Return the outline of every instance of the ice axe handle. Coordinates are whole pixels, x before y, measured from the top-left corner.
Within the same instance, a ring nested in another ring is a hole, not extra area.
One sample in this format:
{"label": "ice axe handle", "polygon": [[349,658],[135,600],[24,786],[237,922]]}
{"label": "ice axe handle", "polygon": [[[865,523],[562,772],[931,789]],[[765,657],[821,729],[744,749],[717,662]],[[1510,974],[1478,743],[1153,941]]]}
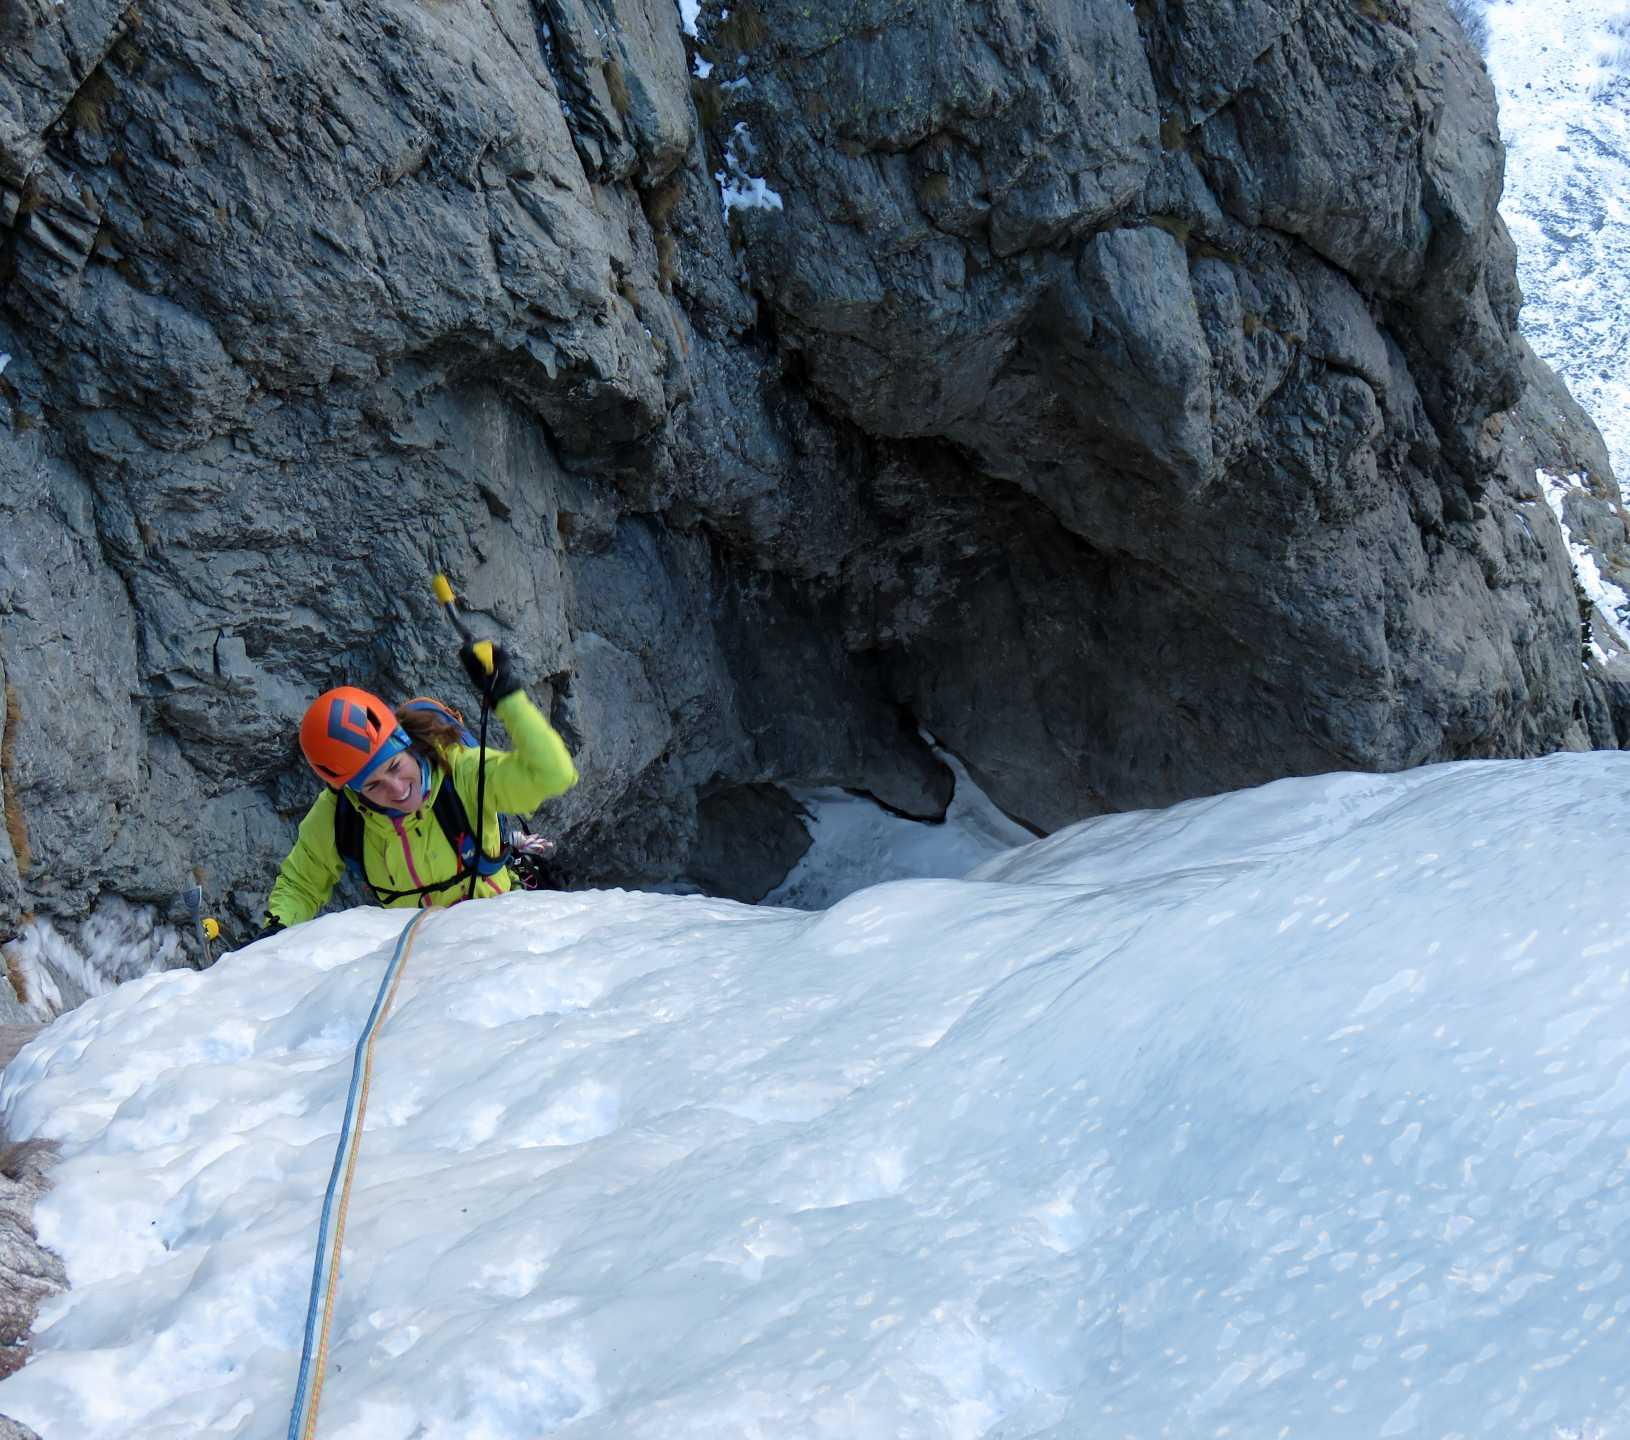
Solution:
{"label": "ice axe handle", "polygon": [[473,642],[474,637],[458,613],[454,593],[450,583],[444,574],[438,573],[433,578],[433,589],[437,599],[443,606],[449,619],[465,642]]}
{"label": "ice axe handle", "polygon": [[438,600],[444,607],[449,618],[464,641],[472,646],[473,652],[489,676],[496,672],[492,641],[477,641],[458,613],[453,590],[445,575],[438,573],[433,577],[433,589]]}

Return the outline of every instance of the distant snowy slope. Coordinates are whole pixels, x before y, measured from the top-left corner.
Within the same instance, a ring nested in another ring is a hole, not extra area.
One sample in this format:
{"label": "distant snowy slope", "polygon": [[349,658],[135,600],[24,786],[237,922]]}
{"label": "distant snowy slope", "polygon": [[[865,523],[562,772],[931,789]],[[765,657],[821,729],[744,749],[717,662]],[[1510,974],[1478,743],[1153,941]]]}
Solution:
{"label": "distant snowy slope", "polygon": [[1537,353],[1559,373],[1604,435],[1621,486],[1630,478],[1630,55],[1630,6],[1619,0],[1496,0],[1487,10],[1490,33],[1489,65],[1499,96],[1501,133],[1507,150],[1506,186],[1501,209],[1519,249],[1519,278],[1526,301],[1520,326]]}
{"label": "distant snowy slope", "polygon": [[[890,883],[817,913],[622,892],[514,895],[430,917],[381,1041],[348,1238],[321,1440],[671,1440],[770,1437],[1080,1440],[1084,1437],[1582,1437],[1630,1426],[1624,1331],[1630,1309],[1630,920],[1622,899],[1630,755],[1601,753],[1295,780],[1152,813],[1092,821],[985,864],[973,879]],[[12,1133],[59,1136],[65,1159],[38,1221],[74,1284],[42,1317],[33,1363],[0,1386],[0,1408],[55,1440],[273,1440],[286,1432],[317,1223],[356,1037],[403,917],[374,909],[325,918],[229,957],[212,971],[140,978],[62,1018],[9,1070],[0,1103]]]}

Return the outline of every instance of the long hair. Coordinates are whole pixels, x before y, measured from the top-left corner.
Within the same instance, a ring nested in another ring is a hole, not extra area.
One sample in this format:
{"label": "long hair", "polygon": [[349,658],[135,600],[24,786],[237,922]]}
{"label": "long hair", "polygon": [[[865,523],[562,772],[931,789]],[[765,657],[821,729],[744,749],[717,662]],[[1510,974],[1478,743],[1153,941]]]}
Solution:
{"label": "long hair", "polygon": [[412,749],[428,759],[434,768],[448,773],[449,766],[444,752],[448,749],[462,747],[464,743],[460,726],[434,710],[399,708],[396,712],[397,721],[413,742]]}

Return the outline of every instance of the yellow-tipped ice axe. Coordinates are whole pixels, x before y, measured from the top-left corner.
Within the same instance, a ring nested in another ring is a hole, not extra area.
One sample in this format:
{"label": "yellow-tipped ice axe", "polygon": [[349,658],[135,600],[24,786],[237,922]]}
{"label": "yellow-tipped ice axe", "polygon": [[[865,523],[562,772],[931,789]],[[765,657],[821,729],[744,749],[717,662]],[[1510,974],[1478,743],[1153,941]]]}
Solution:
{"label": "yellow-tipped ice axe", "polygon": [[[495,674],[494,642],[476,639],[458,612],[453,589],[445,574],[437,573],[433,578],[433,590],[449,619],[490,678]],[[490,687],[482,690],[478,740],[479,748],[478,776],[474,839],[478,856],[484,853],[484,791],[487,724],[491,708]],[[479,866],[472,865],[466,898],[473,898],[479,878]]]}
{"label": "yellow-tipped ice axe", "polygon": [[493,644],[489,641],[477,641],[469,628],[464,622],[458,611],[452,586],[443,573],[437,573],[433,580],[433,588],[438,600],[443,606],[449,619],[465,642],[472,645],[475,654],[490,676],[494,671]]}

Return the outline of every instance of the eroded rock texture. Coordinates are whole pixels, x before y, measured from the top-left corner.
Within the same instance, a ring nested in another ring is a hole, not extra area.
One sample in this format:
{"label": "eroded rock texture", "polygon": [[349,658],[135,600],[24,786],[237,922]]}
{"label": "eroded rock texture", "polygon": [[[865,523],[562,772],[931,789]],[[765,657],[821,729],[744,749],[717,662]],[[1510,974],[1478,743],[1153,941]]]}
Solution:
{"label": "eroded rock texture", "polygon": [[[0,1146],[0,1379],[15,1372],[27,1360],[28,1335],[41,1302],[66,1288],[66,1273],[59,1258],[39,1243],[33,1220],[34,1206],[49,1187],[55,1147],[46,1142],[36,1141]],[[31,1433],[0,1415],[0,1440],[18,1440]]]}
{"label": "eroded rock texture", "polygon": [[[0,27],[0,606],[9,707],[0,914],[83,912],[100,889],[166,902],[204,862],[216,894],[253,913],[311,789],[292,739],[305,700],[342,679],[395,695],[463,690],[427,575],[445,564],[478,623],[511,645],[581,761],[585,783],[548,814],[575,881],[685,882],[754,897],[798,854],[802,830],[777,787],[841,783],[917,817],[941,814],[950,786],[923,733],[958,752],[1001,805],[1038,828],[1294,773],[1617,743],[1615,678],[1583,669],[1570,566],[1532,471],[1577,418],[1559,396],[1517,421],[1532,362],[1517,342],[1512,249],[1496,213],[1502,162],[1488,77],[1438,0],[1091,0],[757,0],[705,5],[693,38],[670,0],[146,0],[128,6],[17,0]],[[725,211],[720,188],[762,203]]]}

